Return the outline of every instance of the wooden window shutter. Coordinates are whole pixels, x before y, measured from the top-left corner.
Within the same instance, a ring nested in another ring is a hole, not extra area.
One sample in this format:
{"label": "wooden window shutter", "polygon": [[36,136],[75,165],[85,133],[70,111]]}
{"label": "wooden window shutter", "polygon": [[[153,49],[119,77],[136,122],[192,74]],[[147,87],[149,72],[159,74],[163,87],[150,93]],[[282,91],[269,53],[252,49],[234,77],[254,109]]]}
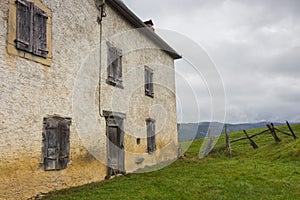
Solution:
{"label": "wooden window shutter", "polygon": [[153,87],[153,70],[150,68],[146,66],[145,67],[145,94],[148,96],[152,97],[154,96]]}
{"label": "wooden window shutter", "polygon": [[153,85],[153,70],[150,70],[149,73],[149,91],[151,96],[153,97],[154,93],[154,92],[153,88],[154,90]]}
{"label": "wooden window shutter", "polygon": [[107,83],[117,87],[123,88],[122,81],[122,54],[121,50],[120,50],[115,47],[111,46],[110,42],[109,44],[108,42],[108,74]]}
{"label": "wooden window shutter", "polygon": [[147,151],[148,153],[152,152],[151,144],[150,133],[150,121],[147,121]]}
{"label": "wooden window shutter", "polygon": [[155,135],[155,120],[151,119],[148,119],[146,120],[147,124],[147,152],[150,153],[154,152],[156,150]]}
{"label": "wooden window shutter", "polygon": [[155,134],[155,122],[153,121],[151,121],[151,143],[152,151],[154,152],[156,149]]}
{"label": "wooden window shutter", "polygon": [[44,141],[44,150],[43,154],[44,161],[43,159],[44,165],[44,169],[47,170],[54,170],[59,169],[59,161],[58,163],[59,157],[59,152],[60,148],[59,143],[59,132],[57,119],[56,121],[55,118],[46,118],[48,119],[44,119],[44,124],[45,128],[44,129],[45,133],[43,134],[45,138],[43,139]]}
{"label": "wooden window shutter", "polygon": [[45,12],[36,6],[34,6],[33,9],[33,19],[34,23],[33,30],[33,35],[34,39],[33,44],[33,54],[46,58],[48,53],[47,48],[47,39],[46,41],[47,35],[47,31],[46,33],[47,27],[47,21],[48,17]]}
{"label": "wooden window shutter", "polygon": [[17,8],[17,17],[16,38],[15,42],[16,44],[16,48],[22,50],[29,52],[32,52],[33,29],[33,14],[32,9],[33,5],[32,3],[25,0],[16,0]]}
{"label": "wooden window shutter", "polygon": [[67,119],[60,121],[59,125],[60,133],[60,144],[59,161],[59,167],[60,169],[64,169],[66,168],[69,161],[69,157],[70,143],[69,141],[70,131],[71,120]]}
{"label": "wooden window shutter", "polygon": [[70,146],[69,141],[70,130],[69,130],[71,122],[70,118],[50,117],[48,118],[44,118],[43,140],[42,151],[42,159],[44,166],[44,170],[57,170],[66,168],[69,161],[69,150]]}
{"label": "wooden window shutter", "polygon": [[146,96],[149,92],[149,83],[148,85],[149,81],[148,78],[149,80],[148,71],[149,71],[147,66],[146,68],[145,66],[145,90]]}
{"label": "wooden window shutter", "polygon": [[117,64],[116,69],[117,67],[116,72],[116,80],[118,83],[119,85],[122,81],[122,52],[116,49],[115,54],[116,52],[116,63],[117,61],[116,66]]}
{"label": "wooden window shutter", "polygon": [[108,52],[108,77],[109,81],[114,81],[114,73],[115,75],[114,68],[114,63],[116,58],[115,53],[115,49],[113,47],[109,47]]}

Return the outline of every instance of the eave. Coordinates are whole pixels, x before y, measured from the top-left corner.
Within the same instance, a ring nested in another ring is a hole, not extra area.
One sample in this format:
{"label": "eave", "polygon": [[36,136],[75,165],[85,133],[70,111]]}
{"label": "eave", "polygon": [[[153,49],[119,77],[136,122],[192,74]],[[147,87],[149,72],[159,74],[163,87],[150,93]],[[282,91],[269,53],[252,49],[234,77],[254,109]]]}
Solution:
{"label": "eave", "polygon": [[119,0],[107,0],[106,2],[110,5],[117,11],[128,21],[136,28],[140,28],[139,31],[147,37],[157,45],[161,50],[165,52],[173,58],[174,60],[182,58],[182,56],[178,53],[169,45],[159,36],[153,31],[144,24],[144,22],[139,19],[123,2]]}

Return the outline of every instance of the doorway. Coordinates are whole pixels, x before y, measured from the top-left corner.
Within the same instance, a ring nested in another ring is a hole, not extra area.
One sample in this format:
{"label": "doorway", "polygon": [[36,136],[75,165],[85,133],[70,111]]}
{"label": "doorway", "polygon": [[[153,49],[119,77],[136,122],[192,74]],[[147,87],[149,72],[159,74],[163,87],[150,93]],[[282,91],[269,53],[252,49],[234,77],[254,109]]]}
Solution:
{"label": "doorway", "polygon": [[124,121],[125,115],[123,114],[110,112],[109,114],[105,116],[106,118],[106,122],[107,154],[107,168],[106,179],[108,179],[112,176],[122,173],[123,174],[125,174],[124,163],[124,156],[125,158],[124,151]]}

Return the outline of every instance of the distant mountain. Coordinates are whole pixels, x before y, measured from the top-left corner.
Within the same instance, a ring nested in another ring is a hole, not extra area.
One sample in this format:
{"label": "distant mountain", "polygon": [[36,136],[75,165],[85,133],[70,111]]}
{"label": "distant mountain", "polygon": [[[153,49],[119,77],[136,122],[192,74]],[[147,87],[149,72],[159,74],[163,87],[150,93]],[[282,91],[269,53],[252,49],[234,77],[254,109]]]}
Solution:
{"label": "distant mountain", "polygon": [[[214,132],[218,132],[217,135],[222,129],[222,133],[224,133],[224,125],[223,123],[215,122],[201,122],[197,123],[182,123],[177,125],[178,131],[178,137],[179,141],[186,141],[205,137],[207,133],[209,126],[211,130],[217,130]],[[231,124],[226,124],[227,126],[227,130],[228,132],[232,132],[246,130],[257,128],[267,127],[266,126],[266,124],[270,124],[272,122],[263,121],[265,122],[251,123]],[[276,126],[284,124],[282,123],[273,123]],[[210,133],[213,134],[215,133]]]}

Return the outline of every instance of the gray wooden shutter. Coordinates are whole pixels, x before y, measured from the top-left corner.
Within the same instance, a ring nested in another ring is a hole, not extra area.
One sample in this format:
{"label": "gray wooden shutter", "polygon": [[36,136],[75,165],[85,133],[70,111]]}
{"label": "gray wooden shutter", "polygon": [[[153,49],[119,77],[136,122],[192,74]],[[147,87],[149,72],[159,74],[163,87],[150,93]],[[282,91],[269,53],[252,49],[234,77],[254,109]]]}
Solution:
{"label": "gray wooden shutter", "polygon": [[147,66],[145,66],[145,94],[148,96],[153,97],[154,93],[153,90],[154,92],[153,87],[153,70]]}
{"label": "gray wooden shutter", "polygon": [[71,120],[70,118],[52,117],[44,118],[43,140],[42,151],[42,158],[45,170],[57,170],[66,168],[69,160],[69,153],[70,145],[69,140]]}
{"label": "gray wooden shutter", "polygon": [[155,121],[152,121],[152,138],[151,136],[152,139],[151,144],[152,142],[152,146],[153,152],[156,151],[156,147],[155,134]]}
{"label": "gray wooden shutter", "polygon": [[149,72],[149,92],[152,97],[154,95],[153,84],[153,70],[150,69]]}
{"label": "gray wooden shutter", "polygon": [[108,79],[109,81],[113,81],[114,79],[114,62],[116,58],[115,57],[115,51],[113,47],[109,47],[108,52]]}
{"label": "gray wooden shutter", "polygon": [[116,76],[115,76],[117,81],[119,84],[122,83],[122,52],[116,49],[116,60],[117,58],[116,63],[117,61],[116,65],[117,64],[116,68],[117,66],[116,72]]}
{"label": "gray wooden shutter", "polygon": [[150,133],[150,121],[148,120],[146,120],[147,128],[147,152],[150,153],[151,152],[151,148]]}
{"label": "gray wooden shutter", "polygon": [[45,170],[54,170],[59,169],[59,153],[60,149],[59,140],[59,136],[58,121],[53,118],[47,118],[44,123],[46,127],[45,128],[46,133],[45,134],[45,145],[44,166]]}
{"label": "gray wooden shutter", "polygon": [[148,95],[149,93],[149,68],[147,67],[145,67],[145,94]]}
{"label": "gray wooden shutter", "polygon": [[17,8],[17,15],[16,38],[15,42],[16,44],[16,48],[22,50],[29,52],[32,52],[33,29],[33,14],[32,10],[33,4],[25,0],[16,0]]}
{"label": "gray wooden shutter", "polygon": [[151,143],[152,145],[151,134],[151,121],[148,121],[147,130],[147,139],[148,153],[151,153],[152,151],[152,147]]}
{"label": "gray wooden shutter", "polygon": [[59,124],[60,138],[60,144],[59,161],[59,167],[60,169],[64,169],[66,168],[69,161],[69,154],[70,144],[69,140],[70,130],[71,121],[67,119],[63,119]]}
{"label": "gray wooden shutter", "polygon": [[47,145],[48,147],[47,143],[48,143],[47,135],[46,130],[47,132],[47,125],[46,118],[44,118],[43,125],[44,123],[43,127],[42,138],[42,156],[41,163],[45,164],[45,160],[47,156]]}
{"label": "gray wooden shutter", "polygon": [[150,153],[154,152],[156,150],[155,135],[155,121],[152,119],[148,119],[146,120],[147,124],[147,152]]}
{"label": "gray wooden shutter", "polygon": [[34,37],[33,46],[33,54],[46,58],[48,53],[47,48],[47,25],[47,21],[48,17],[45,12],[36,6],[34,6],[33,9],[33,19],[34,23],[33,32]]}

